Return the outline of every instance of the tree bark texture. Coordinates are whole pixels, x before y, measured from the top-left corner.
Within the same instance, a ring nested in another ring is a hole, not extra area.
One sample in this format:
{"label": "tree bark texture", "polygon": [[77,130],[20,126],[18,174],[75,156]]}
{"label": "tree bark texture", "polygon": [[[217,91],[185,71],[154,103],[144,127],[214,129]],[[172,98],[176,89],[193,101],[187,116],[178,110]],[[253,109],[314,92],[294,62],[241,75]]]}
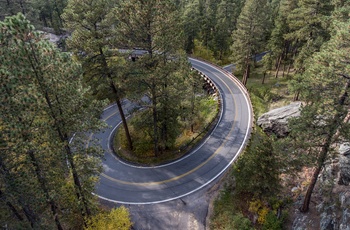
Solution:
{"label": "tree bark texture", "polygon": [[[329,150],[332,144],[332,141],[338,130],[341,122],[343,122],[344,118],[346,118],[347,113],[342,112],[337,112],[334,116],[330,127],[331,127],[330,131],[326,137],[326,138],[321,148],[321,151],[319,157],[318,155],[317,165],[315,170],[311,181],[304,199],[302,207],[300,209],[301,212],[307,212],[309,209],[310,202],[311,200],[311,196],[319,175],[321,171],[324,166],[325,161],[326,161]],[[348,80],[345,86],[345,91],[341,96],[338,103],[339,106],[343,106],[345,103],[345,101],[348,96],[348,92],[347,92],[350,86],[350,80]]]}

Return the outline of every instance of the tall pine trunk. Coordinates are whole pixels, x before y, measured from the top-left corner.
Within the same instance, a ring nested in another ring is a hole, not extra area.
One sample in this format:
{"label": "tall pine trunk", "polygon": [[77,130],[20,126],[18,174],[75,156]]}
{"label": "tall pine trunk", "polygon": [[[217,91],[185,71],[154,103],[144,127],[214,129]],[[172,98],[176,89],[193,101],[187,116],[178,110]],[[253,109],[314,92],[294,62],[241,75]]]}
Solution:
{"label": "tall pine trunk", "polygon": [[290,72],[291,66],[292,65],[291,60],[288,65],[287,72],[286,76],[287,75],[288,78]]}
{"label": "tall pine trunk", "polygon": [[153,130],[154,134],[153,140],[154,150],[154,154],[156,157],[159,156],[159,151],[158,134],[158,129],[157,125],[158,121],[157,107],[157,103],[156,90],[155,88],[156,86],[154,82],[152,84],[152,108],[153,126]]}
{"label": "tall pine trunk", "polygon": [[250,55],[248,54],[245,59],[245,67],[243,75],[242,84],[246,86],[248,77],[249,77],[250,71],[250,57],[249,57]]}
{"label": "tall pine trunk", "polygon": [[128,144],[129,149],[132,150],[133,148],[133,146],[131,136],[128,127],[124,112],[122,107],[118,90],[113,81],[113,79],[108,66],[106,58],[102,49],[102,47],[100,47],[99,50],[102,60],[102,65],[105,73],[107,73],[107,75],[109,82],[111,88],[115,96],[115,100],[121,117],[125,133],[127,138]]}
{"label": "tall pine trunk", "polygon": [[266,71],[265,70],[263,76],[262,80],[262,84],[266,83],[265,82],[266,75]]}
{"label": "tall pine trunk", "polygon": [[73,153],[69,145],[69,141],[68,134],[63,132],[61,128],[62,121],[57,120],[57,115],[52,105],[51,99],[45,87],[42,82],[44,82],[43,75],[40,68],[35,65],[40,65],[39,61],[36,56],[33,47],[31,43],[32,53],[26,49],[27,55],[29,58],[30,63],[35,76],[37,81],[39,85],[39,88],[45,99],[47,105],[49,109],[50,114],[54,122],[53,126],[56,130],[59,138],[61,142],[65,144],[65,147],[64,147],[68,161],[70,165],[76,190],[76,193],[78,200],[81,200],[85,209],[85,214],[83,211],[81,216],[90,216],[91,212],[88,206],[88,202],[84,194],[77,170],[74,162]]}
{"label": "tall pine trunk", "polygon": [[[347,113],[344,113],[341,109],[341,112],[337,112],[334,116],[331,124],[331,128],[321,148],[321,151],[317,161],[317,165],[315,170],[311,181],[304,199],[302,207],[300,209],[301,212],[307,212],[309,209],[310,202],[311,200],[311,196],[319,175],[322,169],[327,158],[328,153],[330,148],[332,144],[332,140],[336,134],[339,128],[340,122],[343,122],[344,117],[346,117]],[[343,106],[347,97],[348,97],[348,93],[347,91],[350,86],[350,80],[348,80],[345,86],[345,91],[342,95],[339,100],[338,106]]]}
{"label": "tall pine trunk", "polygon": [[276,68],[275,78],[279,77],[278,76],[280,65],[282,60],[282,56],[284,55],[281,54],[278,59],[277,65]]}
{"label": "tall pine trunk", "polygon": [[285,63],[283,63],[283,67],[282,78],[284,78],[285,74],[285,67],[286,67]]}
{"label": "tall pine trunk", "polygon": [[19,202],[26,217],[32,228],[35,228],[35,224],[37,223],[39,219],[38,217],[31,208],[27,205],[25,203],[22,199],[19,199]]}
{"label": "tall pine trunk", "polygon": [[328,135],[326,142],[322,148],[321,151],[318,161],[318,163],[312,177],[311,181],[309,185],[305,196],[304,199],[302,207],[301,206],[300,211],[304,213],[308,211],[309,209],[309,205],[311,200],[311,196],[313,192],[313,190],[315,186],[319,175],[323,167],[331,144],[331,140],[333,135],[329,134],[331,135]]}
{"label": "tall pine trunk", "polygon": [[111,87],[113,91],[115,94],[115,99],[119,113],[121,117],[123,126],[126,136],[128,143],[129,150],[131,150],[133,149],[133,145],[130,133],[128,127],[126,119],[122,106],[121,101],[118,95],[117,90],[115,86],[111,80]]}
{"label": "tall pine trunk", "polygon": [[245,72],[243,76],[243,82],[242,80],[243,85],[245,85],[246,87],[247,81],[248,77],[249,79],[250,71],[250,65],[249,60],[246,65]]}

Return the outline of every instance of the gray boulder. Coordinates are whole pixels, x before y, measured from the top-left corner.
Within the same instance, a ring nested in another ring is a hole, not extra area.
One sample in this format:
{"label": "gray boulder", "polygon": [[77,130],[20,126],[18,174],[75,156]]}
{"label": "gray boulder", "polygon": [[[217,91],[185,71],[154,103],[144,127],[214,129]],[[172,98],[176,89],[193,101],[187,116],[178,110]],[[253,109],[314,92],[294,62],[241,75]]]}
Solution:
{"label": "gray boulder", "polygon": [[348,191],[340,193],[339,197],[340,203],[340,207],[342,210],[341,214],[340,225],[339,230],[350,230],[350,191]]}
{"label": "gray boulder", "polygon": [[300,116],[300,110],[302,103],[300,102],[294,102],[286,106],[280,108],[274,109],[264,114],[258,118],[257,125],[261,127],[262,127],[263,131],[269,134],[274,134],[278,137],[283,137],[287,136],[289,132],[288,127],[288,119],[292,117],[296,117]]}
{"label": "gray boulder", "polygon": [[320,230],[335,230],[339,228],[338,226],[335,209],[336,209],[333,204],[332,206],[327,207],[325,211],[320,215]]}
{"label": "gray boulder", "polygon": [[343,143],[345,144],[341,144],[339,148],[339,163],[340,175],[338,183],[341,185],[349,185],[350,183],[350,143]]}

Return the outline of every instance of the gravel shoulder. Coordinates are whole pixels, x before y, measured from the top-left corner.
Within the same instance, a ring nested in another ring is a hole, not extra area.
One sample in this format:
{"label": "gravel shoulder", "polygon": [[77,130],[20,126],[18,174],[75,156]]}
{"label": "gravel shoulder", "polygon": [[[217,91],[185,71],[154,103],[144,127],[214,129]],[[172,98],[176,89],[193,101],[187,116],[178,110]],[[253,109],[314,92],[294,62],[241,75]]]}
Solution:
{"label": "gravel shoulder", "polygon": [[[224,174],[204,188],[196,192],[182,198],[171,201],[158,204],[142,205],[125,205],[129,210],[132,222],[133,222],[133,229],[138,230],[155,230],[153,229],[162,230],[204,230],[209,229],[209,218],[212,212],[213,202],[219,193],[221,188],[224,183],[225,174]],[[111,208],[121,206],[116,204],[102,200],[99,202],[106,207]]]}

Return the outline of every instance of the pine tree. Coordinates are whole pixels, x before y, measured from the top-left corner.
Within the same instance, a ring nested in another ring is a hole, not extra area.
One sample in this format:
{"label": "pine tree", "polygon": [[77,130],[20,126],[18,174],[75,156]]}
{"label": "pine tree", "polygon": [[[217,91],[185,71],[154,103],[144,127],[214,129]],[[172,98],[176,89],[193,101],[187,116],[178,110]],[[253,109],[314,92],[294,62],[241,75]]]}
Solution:
{"label": "pine tree", "polygon": [[177,118],[179,114],[181,102],[183,98],[182,91],[187,87],[183,85],[183,77],[187,75],[181,73],[189,70],[188,62],[181,49],[183,45],[183,39],[180,24],[180,19],[175,6],[172,1],[160,1],[154,0],[148,1],[133,0],[129,1],[122,1],[120,7],[115,9],[115,14],[119,23],[117,29],[119,42],[128,48],[137,47],[143,49],[143,55],[139,57],[137,61],[132,63],[130,74],[128,79],[130,87],[134,86],[134,93],[140,100],[139,95],[146,95],[150,100],[150,104],[145,104],[149,109],[144,113],[145,117],[142,122],[147,128],[147,133],[152,136],[153,144],[153,150],[156,157],[164,150],[171,147],[180,124]]}
{"label": "pine tree", "polygon": [[204,14],[202,18],[202,22],[201,29],[200,34],[201,32],[201,37],[203,40],[204,45],[208,47],[209,48],[213,49],[213,38],[216,31],[215,30],[215,26],[218,22],[217,21],[217,10],[219,3],[219,1],[211,0],[207,0],[205,1],[204,10]]}
{"label": "pine tree", "polygon": [[232,35],[233,43],[231,47],[232,55],[232,59],[235,64],[237,69],[243,73],[243,78],[242,83],[246,85],[251,71],[253,59],[255,54],[262,51],[266,42],[268,38],[269,33],[269,19],[268,14],[267,1],[263,0],[256,1],[248,0],[245,4],[239,17],[237,23],[237,28]]}
{"label": "pine tree", "polygon": [[65,0],[47,0],[43,1],[39,0],[31,0],[31,6],[36,12],[35,18],[36,17],[37,17],[36,21],[40,20],[42,26],[47,27],[53,28],[57,34],[61,34],[63,31],[62,32],[63,26],[63,21],[61,17],[62,12],[63,14],[63,10],[67,5],[67,1]]}
{"label": "pine tree", "polygon": [[183,9],[182,18],[184,28],[185,44],[185,49],[188,54],[192,54],[195,47],[195,45],[194,41],[197,37],[199,32],[199,30],[201,23],[199,8],[199,0],[194,0],[188,2]]}
{"label": "pine tree", "polygon": [[212,43],[213,51],[215,52],[215,56],[220,60],[222,60],[225,54],[229,52],[229,48],[231,41],[231,36],[232,32],[236,29],[236,22],[239,15],[243,6],[243,1],[231,0],[222,0],[218,5],[216,15],[216,20],[213,32],[213,39]]}
{"label": "pine tree", "polygon": [[236,189],[239,194],[249,194],[253,197],[261,199],[269,197],[274,194],[280,189],[279,178],[280,165],[277,156],[274,152],[271,140],[258,128],[253,135],[245,153],[237,161],[234,166],[234,173],[236,181]]}
{"label": "pine tree", "polygon": [[75,54],[83,64],[85,82],[95,90],[95,94],[98,94],[100,99],[110,99],[116,102],[122,121],[128,143],[129,149],[133,149],[133,145],[128,126],[122,106],[121,100],[124,95],[122,77],[122,71],[118,64],[118,52],[112,52],[110,48],[116,48],[114,43],[115,33],[113,27],[114,17],[111,11],[116,4],[108,0],[95,1],[85,0],[87,1],[70,0],[62,16],[64,19],[67,27],[73,31],[72,38],[67,41],[68,46],[73,50]]}
{"label": "pine tree", "polygon": [[[100,152],[94,147],[85,148],[86,132],[96,130],[99,126],[99,115],[101,111],[101,105],[93,102],[82,87],[80,66],[71,61],[70,55],[61,53],[47,41],[43,40],[22,14],[7,18],[1,24],[0,42],[2,46],[0,58],[2,64],[0,68],[1,80],[1,104],[5,106],[1,113],[0,127],[4,130],[0,138],[5,141],[4,146],[4,153],[1,159],[1,179],[4,184],[1,190],[7,200],[13,206],[7,205],[16,216],[20,219],[14,210],[22,210],[28,221],[33,228],[41,228],[52,229],[54,223],[57,229],[63,229],[63,225],[71,225],[79,219],[82,223],[84,217],[91,214],[91,210],[94,206],[92,194],[95,180],[100,170]],[[76,133],[74,142],[69,141],[72,134]]]}
{"label": "pine tree", "polygon": [[314,56],[307,64],[305,73],[303,74],[300,88],[303,96],[307,104],[302,109],[300,118],[291,123],[291,133],[293,146],[289,151],[300,156],[306,156],[315,168],[311,181],[304,199],[303,206],[299,209],[303,212],[308,211],[312,193],[318,177],[325,164],[326,160],[330,158],[334,149],[334,145],[341,142],[347,142],[350,140],[349,129],[349,120],[350,116],[348,108],[349,101],[350,81],[349,73],[350,69],[349,53],[350,49],[349,31],[350,25],[349,20],[345,23],[341,22],[335,22],[335,33],[322,49],[320,52],[314,54]]}
{"label": "pine tree", "polygon": [[294,46],[296,46],[297,52],[296,59],[295,57],[294,65],[298,72],[303,72],[304,65],[304,61],[309,57],[315,52],[319,51],[322,44],[329,39],[329,30],[328,32],[330,18],[333,8],[330,1],[326,0],[318,1],[320,0],[298,0],[298,6],[288,15],[287,22],[290,29],[289,33],[285,35],[285,38],[294,42]]}
{"label": "pine tree", "polygon": [[279,72],[280,66],[283,60],[288,60],[290,64],[293,57],[294,50],[292,44],[293,46],[292,40],[285,39],[285,35],[289,33],[290,29],[287,22],[287,18],[289,13],[297,7],[297,0],[292,1],[288,0],[282,0],[278,8],[278,12],[276,17],[274,21],[274,27],[271,33],[271,36],[268,43],[268,48],[271,52],[267,56],[270,60],[267,62],[275,62],[275,66],[276,70],[275,77],[277,77]]}

